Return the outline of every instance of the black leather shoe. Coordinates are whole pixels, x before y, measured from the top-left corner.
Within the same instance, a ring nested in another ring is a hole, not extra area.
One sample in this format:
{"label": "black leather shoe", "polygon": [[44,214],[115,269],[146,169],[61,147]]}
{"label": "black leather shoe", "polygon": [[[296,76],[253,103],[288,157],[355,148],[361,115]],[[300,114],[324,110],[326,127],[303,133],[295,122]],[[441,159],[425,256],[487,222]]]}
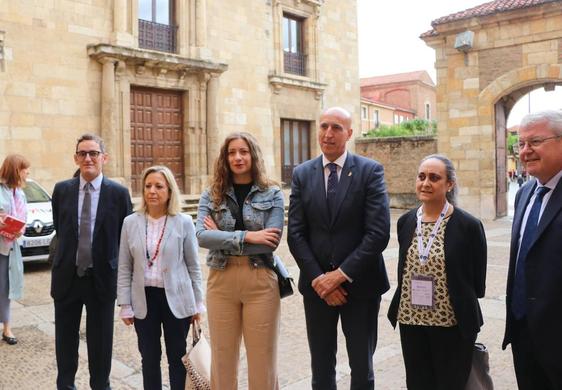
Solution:
{"label": "black leather shoe", "polygon": [[6,342],[6,343],[10,345],[14,345],[17,344],[17,338],[12,336],[7,336],[3,334],[2,335],[2,340]]}

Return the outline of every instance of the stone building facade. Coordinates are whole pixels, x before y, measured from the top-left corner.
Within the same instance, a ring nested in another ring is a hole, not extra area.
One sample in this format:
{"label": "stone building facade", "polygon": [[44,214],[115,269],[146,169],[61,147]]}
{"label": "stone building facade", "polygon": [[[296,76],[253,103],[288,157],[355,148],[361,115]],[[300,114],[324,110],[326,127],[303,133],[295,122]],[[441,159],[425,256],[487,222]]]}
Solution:
{"label": "stone building facade", "polygon": [[398,123],[406,119],[400,119],[400,114],[404,118],[409,118],[413,114],[414,118],[433,120],[435,117],[435,107],[436,91],[434,82],[426,71],[416,71],[410,72],[362,78],[360,82],[361,97],[393,106],[397,108],[402,108],[403,113],[397,113],[398,117],[394,122]]}
{"label": "stone building facade", "polygon": [[[361,132],[365,133],[372,129],[376,129],[382,125],[394,125],[395,113],[399,112],[402,113],[400,109],[395,106],[390,105],[378,102],[371,99],[361,97]],[[414,118],[414,113],[410,111],[408,113],[410,117]]]}
{"label": "stone building facade", "polygon": [[[506,131],[506,118],[518,99],[531,90],[542,87],[549,89],[562,84],[562,2],[558,0],[532,0],[526,1],[497,0],[438,19],[432,22],[432,29],[421,36],[429,46],[435,49],[437,80],[438,151],[449,156],[455,164],[461,185],[459,198],[461,206],[484,218],[493,218],[507,214]],[[467,31],[472,32],[473,38],[466,42],[462,41]]]}
{"label": "stone building facade", "polygon": [[47,0],[3,0],[0,14],[0,155],[19,151],[32,161],[32,175],[50,190],[56,181],[70,177],[74,169],[72,157],[76,138],[84,132],[96,133],[104,138],[110,157],[104,173],[120,180],[138,192],[138,177],[143,168],[156,163],[171,166],[184,193],[199,193],[205,186],[222,139],[231,131],[248,131],[254,134],[262,146],[268,171],[273,178],[288,181],[294,165],[319,153],[315,133],[317,117],[325,107],[339,105],[351,111],[355,123],[359,123],[359,85],[357,56],[357,9],[355,0],[343,2],[316,0],[247,0],[243,2],[214,0],[72,0],[62,2]]}

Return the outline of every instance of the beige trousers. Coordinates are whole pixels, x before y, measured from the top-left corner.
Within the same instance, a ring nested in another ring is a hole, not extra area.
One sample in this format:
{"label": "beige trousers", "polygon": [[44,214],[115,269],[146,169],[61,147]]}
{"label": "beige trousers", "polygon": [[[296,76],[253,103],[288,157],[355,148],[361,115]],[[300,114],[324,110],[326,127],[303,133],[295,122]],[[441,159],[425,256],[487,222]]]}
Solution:
{"label": "beige trousers", "polygon": [[277,370],[277,343],[279,331],[280,307],[280,297],[275,273],[267,268],[259,268],[252,266],[247,257],[230,257],[227,266],[224,270],[210,269],[207,285],[207,307],[212,355],[211,374],[211,390],[237,390],[238,384],[237,377],[241,337],[243,336],[247,354],[249,390],[279,390]]}

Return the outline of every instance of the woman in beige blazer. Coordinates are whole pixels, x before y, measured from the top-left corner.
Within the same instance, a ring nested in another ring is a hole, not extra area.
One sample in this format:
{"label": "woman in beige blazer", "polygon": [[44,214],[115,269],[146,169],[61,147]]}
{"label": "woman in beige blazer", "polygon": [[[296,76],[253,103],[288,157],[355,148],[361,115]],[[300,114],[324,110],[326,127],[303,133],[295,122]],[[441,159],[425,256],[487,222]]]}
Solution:
{"label": "woman in beige blazer", "polygon": [[180,213],[179,190],[172,173],[166,166],[152,166],[143,171],[142,180],[143,195],[140,210],[125,218],[121,234],[118,275],[117,304],[121,306],[120,316],[126,325],[134,324],[138,339],[138,344],[142,359],[143,384],[145,390],[162,389],[162,384],[160,364],[161,352],[161,328],[163,328],[169,367],[170,390],[184,390],[186,372],[181,360],[186,351],[186,339],[191,321],[199,320],[199,315],[204,309],[201,271],[197,255],[198,249],[192,218]]}

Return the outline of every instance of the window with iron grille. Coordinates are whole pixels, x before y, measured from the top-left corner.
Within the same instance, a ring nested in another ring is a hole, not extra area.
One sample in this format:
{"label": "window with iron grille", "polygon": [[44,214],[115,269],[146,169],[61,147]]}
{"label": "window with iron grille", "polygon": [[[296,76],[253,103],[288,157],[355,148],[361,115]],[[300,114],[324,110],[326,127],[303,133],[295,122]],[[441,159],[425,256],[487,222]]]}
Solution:
{"label": "window with iron grille", "polygon": [[139,47],[143,48],[175,53],[176,52],[177,32],[177,27],[174,23],[174,0],[138,0],[139,30]]}
{"label": "window with iron grille", "polygon": [[306,74],[306,57],[303,48],[303,19],[297,17],[289,14],[283,14],[283,40],[284,62],[284,72],[294,74],[305,76]]}

